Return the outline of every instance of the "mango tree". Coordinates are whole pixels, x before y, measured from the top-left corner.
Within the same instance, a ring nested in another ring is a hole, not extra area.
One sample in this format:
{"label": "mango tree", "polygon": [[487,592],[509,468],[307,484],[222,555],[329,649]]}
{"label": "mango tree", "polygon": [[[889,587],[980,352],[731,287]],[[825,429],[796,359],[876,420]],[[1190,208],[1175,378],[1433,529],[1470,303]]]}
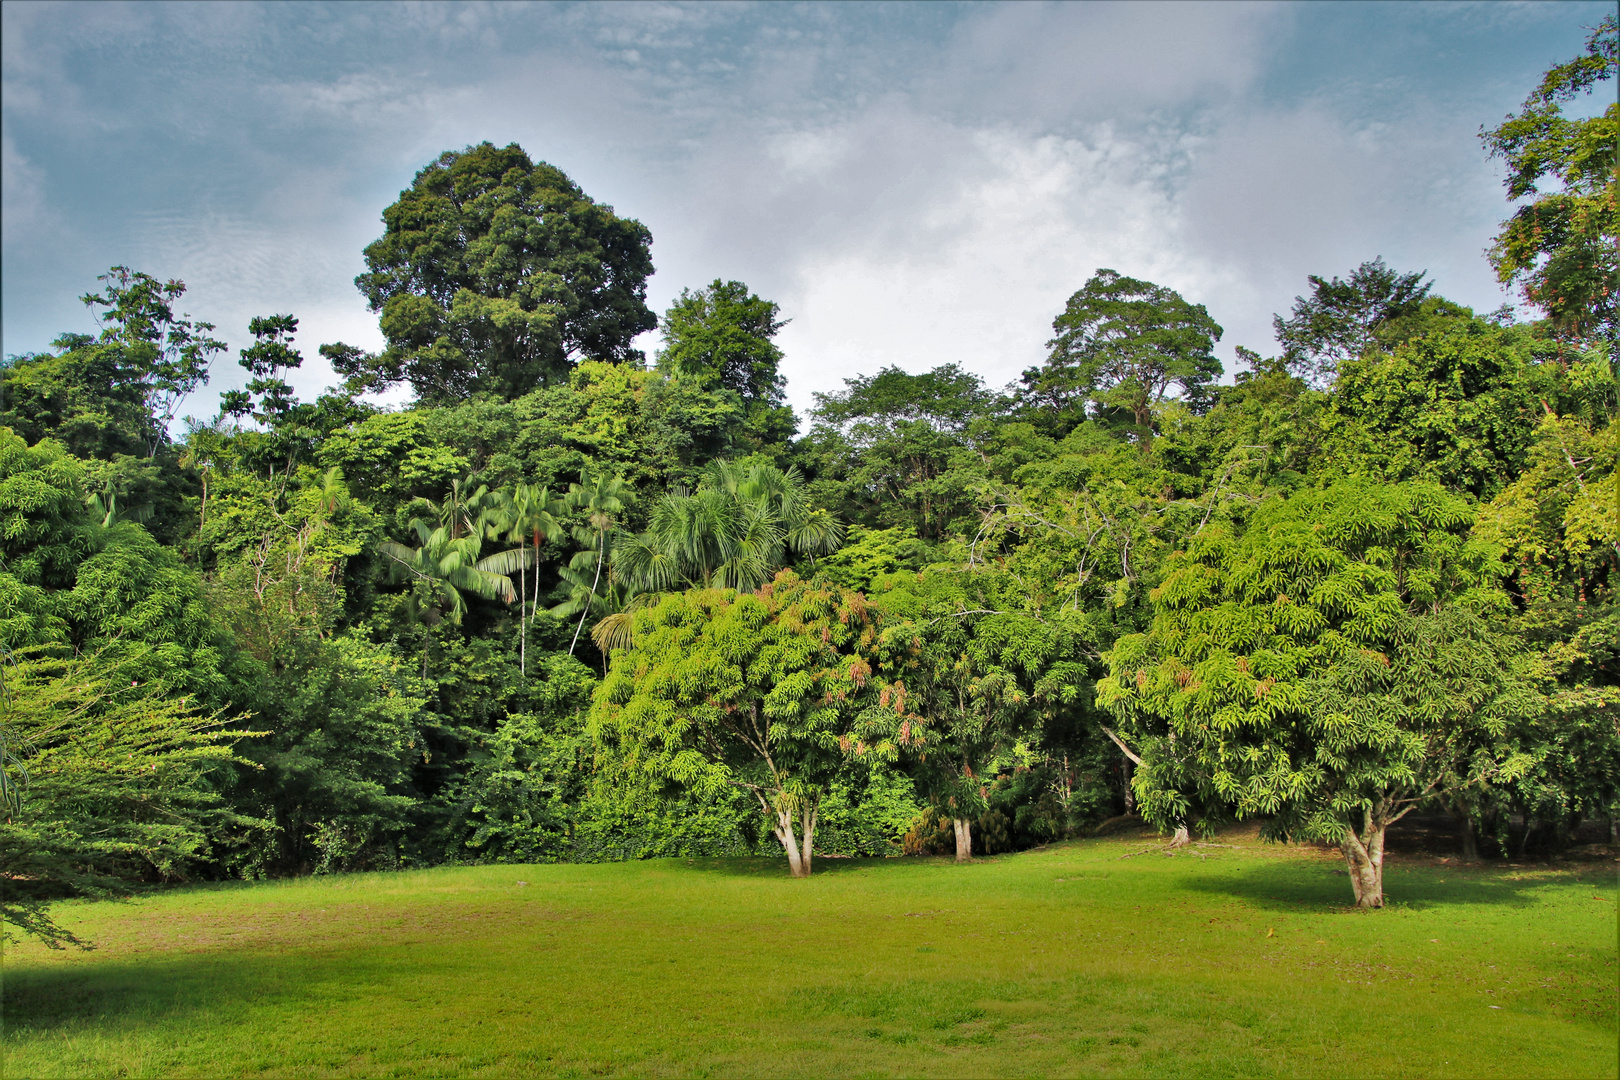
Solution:
{"label": "mango tree", "polygon": [[1468,503],[1432,485],[1384,486],[1347,482],[1263,504],[1241,536],[1225,525],[1207,529],[1169,560],[1165,580],[1152,594],[1155,613],[1148,632],[1122,637],[1110,655],[1110,673],[1098,686],[1098,699],[1120,717],[1122,738],[1140,748],[1134,787],[1145,817],[1162,825],[1180,822],[1195,805],[1228,807],[1239,817],[1263,817],[1266,836],[1336,842],[1344,852],[1357,907],[1381,907],[1384,836],[1388,826],[1428,800],[1455,797],[1458,786],[1488,782],[1524,767],[1508,746],[1509,726],[1538,705],[1492,622],[1501,601],[1498,548],[1470,538]]}
{"label": "mango tree", "polygon": [[1076,702],[1087,678],[1076,635],[1056,616],[1056,622],[1013,606],[1019,590],[1009,575],[989,570],[974,572],[939,566],[916,575],[897,574],[877,585],[873,602],[884,615],[879,647],[885,684],[880,691],[880,709],[863,717],[861,736],[884,735],[903,752],[907,765],[941,815],[952,820],[959,863],[972,857],[972,821],[984,811],[991,781],[1014,765],[1020,751],[1038,747],[1051,714]]}
{"label": "mango tree", "polygon": [[588,721],[601,764],[612,779],[656,788],[678,787],[702,792],[729,785],[752,794],[786,852],[793,877],[810,875],[818,807],[829,780],[850,754],[881,756],[893,748],[858,743],[851,733],[857,713],[871,700],[870,666],[864,654],[874,642],[872,621],[862,595],[804,581],[785,570],[754,593],[709,588],[671,594],[634,614],[633,643],[614,652],[609,675],[596,693]]}

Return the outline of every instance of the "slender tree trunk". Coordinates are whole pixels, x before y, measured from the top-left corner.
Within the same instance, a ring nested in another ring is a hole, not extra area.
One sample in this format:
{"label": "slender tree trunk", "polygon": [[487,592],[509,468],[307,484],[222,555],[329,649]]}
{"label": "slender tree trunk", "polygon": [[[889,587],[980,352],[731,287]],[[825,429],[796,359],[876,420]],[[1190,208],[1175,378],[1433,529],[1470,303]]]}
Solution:
{"label": "slender tree trunk", "polygon": [[801,868],[802,876],[809,877],[812,871],[813,840],[819,809],[819,805],[812,805],[807,809],[801,810],[802,842]]}
{"label": "slender tree trunk", "polygon": [[971,820],[964,818],[953,818],[956,846],[956,862],[967,862],[971,860]]}
{"label": "slender tree trunk", "polygon": [[600,580],[600,574],[605,554],[605,531],[602,535],[601,547],[599,551],[599,558],[591,591],[585,602],[585,608],[581,615],[569,652],[572,657],[583,624],[590,610],[591,602],[595,596],[595,589]]}
{"label": "slender tree trunk", "polygon": [[1132,789],[1132,781],[1134,773],[1134,764],[1129,758],[1125,758],[1122,765],[1124,801],[1124,815],[1132,815],[1135,811],[1135,804],[1134,793]]}
{"label": "slender tree trunk", "polygon": [[794,878],[802,878],[808,874],[794,831],[793,815],[790,810],[776,809],[777,823],[773,831],[782,845],[788,857],[790,869],[790,875]]}
{"label": "slender tree trunk", "polygon": [[526,678],[526,621],[525,616],[527,604],[527,584],[526,567],[520,562],[520,676]]}
{"label": "slender tree trunk", "polygon": [[1459,832],[1461,843],[1461,857],[1464,862],[1477,862],[1481,860],[1479,848],[1477,830],[1472,816],[1465,810],[1461,816],[1459,824]]}
{"label": "slender tree trunk", "polygon": [[1381,908],[1384,904],[1382,881],[1385,832],[1388,824],[1376,809],[1366,812],[1364,829],[1359,835],[1352,824],[1347,830],[1340,846],[1344,852],[1357,908]]}

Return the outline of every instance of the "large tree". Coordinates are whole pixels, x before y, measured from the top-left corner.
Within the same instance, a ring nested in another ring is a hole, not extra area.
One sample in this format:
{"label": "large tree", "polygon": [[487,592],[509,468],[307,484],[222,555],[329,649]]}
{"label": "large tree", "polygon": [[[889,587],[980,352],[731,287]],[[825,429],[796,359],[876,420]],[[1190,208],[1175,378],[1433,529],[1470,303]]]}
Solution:
{"label": "large tree", "polygon": [[1380,486],[1345,483],[1264,504],[1240,537],[1224,526],[1207,529],[1170,560],[1148,632],[1119,639],[1097,697],[1122,720],[1122,736],[1140,748],[1135,788],[1145,816],[1165,826],[1182,823],[1197,806],[1229,808],[1240,817],[1261,817],[1271,837],[1326,840],[1342,846],[1357,906],[1381,907],[1384,839],[1388,826],[1431,798],[1456,799],[1467,787],[1514,768],[1509,727],[1538,707],[1508,640],[1491,625],[1498,549],[1469,540],[1469,505],[1433,485]]}
{"label": "large tree", "polygon": [[1046,365],[1026,371],[1023,378],[1031,397],[1061,413],[1079,414],[1086,404],[1123,411],[1144,437],[1151,435],[1154,408],[1164,400],[1171,386],[1178,386],[1185,397],[1200,403],[1223,369],[1211,351],[1223,332],[1202,305],[1191,304],[1173,289],[1102,268],[1068,299],[1065,310],[1053,322],[1054,337],[1048,344],[1050,352]]}
{"label": "large tree", "polygon": [[500,149],[486,142],[459,152],[447,152],[418,173],[412,185],[383,214],[385,234],[364,250],[368,271],[355,280],[380,318],[388,348],[378,357],[353,359],[367,368],[371,386],[407,379],[422,400],[441,404],[486,391],[509,399],[565,377],[579,359],[626,361],[638,357],[632,339],[657,325],[645,302],[646,280],[652,271],[649,231],[638,221],[617,216],[611,207],[596,203],[554,165],[533,162],[516,143]]}
{"label": "large tree", "polygon": [[610,674],[597,692],[588,722],[608,774],[657,789],[669,786],[702,792],[735,786],[751,793],[786,853],[793,877],[809,875],[819,806],[831,780],[849,756],[881,758],[886,748],[856,743],[851,730],[871,688],[869,662],[861,655],[871,648],[873,627],[862,596],[803,581],[788,570],[753,595],[708,588],[673,594],[635,615],[634,644],[615,653]]}
{"label": "large tree", "polygon": [[1518,284],[1527,303],[1544,310],[1560,332],[1576,340],[1594,336],[1617,342],[1617,297],[1620,293],[1620,175],[1617,171],[1617,145],[1620,141],[1620,104],[1611,99],[1601,116],[1577,119],[1564,115],[1564,106],[1614,76],[1617,59],[1617,21],[1612,13],[1589,35],[1585,55],[1550,69],[1518,113],[1481,135],[1492,156],[1502,159],[1509,169],[1505,182],[1509,199],[1519,204],[1490,249],[1490,258],[1503,284]]}

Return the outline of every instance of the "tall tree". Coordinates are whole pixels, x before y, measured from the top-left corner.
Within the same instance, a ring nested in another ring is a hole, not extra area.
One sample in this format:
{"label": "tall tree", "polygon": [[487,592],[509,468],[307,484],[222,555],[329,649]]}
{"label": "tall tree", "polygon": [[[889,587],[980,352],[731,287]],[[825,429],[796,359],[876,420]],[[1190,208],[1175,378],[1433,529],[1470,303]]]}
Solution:
{"label": "tall tree", "polygon": [[[257,316],[250,320],[249,330],[255,339],[255,344],[240,351],[239,364],[253,376],[244,390],[226,392],[222,398],[222,415],[243,416],[251,414],[259,422],[275,425],[297,405],[292,386],[284,380],[283,373],[300,368],[303,357],[293,346],[293,337],[298,327],[298,319],[290,315]],[[258,398],[256,411],[253,398],[256,394]]]}
{"label": "tall tree", "polygon": [[[516,542],[527,554],[519,564],[520,675],[527,675],[527,630],[539,593],[539,566],[542,544],[560,540],[564,534],[558,517],[566,511],[566,500],[553,496],[547,486],[519,483],[492,513],[491,524],[497,533],[509,542]],[[529,586],[529,567],[534,567],[532,597]]]}
{"label": "tall tree", "polygon": [[894,575],[870,599],[883,618],[878,653],[885,684],[879,695],[881,708],[865,716],[859,731],[869,737],[882,733],[902,749],[902,758],[941,817],[953,821],[957,862],[971,858],[973,822],[985,811],[992,782],[1019,764],[1019,754],[1039,750],[1050,709],[1075,701],[1086,681],[1084,667],[1075,663],[1074,633],[1026,611],[997,610],[1000,599],[1017,596],[1017,585],[1002,573],[977,573],[941,566],[913,575]]}
{"label": "tall tree", "polygon": [[664,316],[662,327],[664,346],[658,356],[658,367],[676,376],[699,379],[706,387],[732,392],[740,397],[744,407],[744,434],[757,448],[786,441],[796,427],[791,410],[784,407],[786,381],[779,371],[782,353],[773,338],[788,322],[780,318],[778,305],[751,293],[743,282],[715,280],[708,287],[695,291],[684,289]]}
{"label": "tall tree", "polygon": [[1380,333],[1397,320],[1415,314],[1432,286],[1423,280],[1426,270],[1403,274],[1390,269],[1380,256],[1357,267],[1347,279],[1308,276],[1312,291],[1311,297],[1296,296],[1289,319],[1272,317],[1277,338],[1283,347],[1287,369],[1317,386],[1331,382],[1344,363],[1357,359],[1380,342]]}
{"label": "tall tree", "polygon": [[1101,269],[1069,298],[1065,310],[1053,322],[1054,335],[1046,364],[1023,373],[1029,395],[1060,413],[1074,413],[1087,403],[1127,413],[1146,446],[1151,437],[1154,408],[1164,400],[1171,386],[1178,386],[1184,396],[1200,403],[1223,369],[1211,351],[1223,332],[1202,306],[1191,304],[1173,289]]}
{"label": "tall tree", "polygon": [[383,212],[385,235],[364,250],[368,269],[355,282],[380,317],[387,348],[378,358],[344,355],[346,366],[369,371],[371,385],[407,379],[423,401],[443,404],[485,391],[510,399],[562,378],[581,358],[621,362],[638,358],[632,339],[657,325],[645,302],[646,280],[651,273],[650,234],[643,225],[591,200],[561,169],[533,161],[516,143],[500,149],[486,142],[459,152],[447,152],[418,173],[411,187]]}
{"label": "tall tree", "polygon": [[567,508],[583,514],[585,524],[573,526],[572,534],[581,547],[561,576],[571,586],[569,599],[552,610],[565,618],[577,613],[581,616],[568,649],[572,656],[587,617],[601,606],[604,582],[603,574],[608,564],[610,542],[624,512],[633,500],[633,493],[622,477],[588,472],[582,477],[582,483],[571,485],[566,502]]}
{"label": "tall tree", "polygon": [[1584,55],[1550,69],[1519,111],[1494,129],[1479,133],[1492,155],[1508,165],[1507,198],[1520,204],[1499,233],[1488,254],[1502,284],[1518,284],[1527,303],[1545,311],[1561,334],[1577,340],[1593,336],[1620,344],[1617,304],[1620,293],[1620,173],[1617,169],[1617,148],[1620,144],[1620,103],[1611,100],[1600,116],[1576,119],[1564,115],[1564,106],[1614,76],[1617,62],[1617,18],[1611,13],[1589,34]]}
{"label": "tall tree", "polygon": [[137,387],[150,421],[146,454],[151,458],[168,437],[168,429],[182,400],[206,381],[212,359],[226,348],[225,342],[209,337],[215,325],[174,313],[174,304],[185,292],[185,284],[175,278],[165,282],[119,265],[97,278],[106,284],[102,292],[85,294],[81,299],[90,309],[106,309],[97,315],[104,326],[99,343],[114,353],[116,369],[114,379]]}
{"label": "tall tree", "polygon": [[696,493],[672,493],[655,506],[647,532],[619,538],[614,547],[614,571],[619,580],[637,590],[653,592],[688,587],[724,587],[747,591],[758,588],[793,555],[819,555],[835,549],[843,538],[843,528],[827,511],[808,505],[797,470],[785,472],[764,464],[745,466],[721,460],[710,464]]}
{"label": "tall tree", "polygon": [[951,363],[915,375],[891,366],[873,375],[846,379],[844,391],[816,394],[812,431],[800,448],[816,478],[812,487],[825,502],[841,495],[840,513],[877,525],[907,525],[923,538],[940,540],[975,516],[975,490],[984,480],[986,452],[1005,416],[1006,398],[985,388],[980,377]]}

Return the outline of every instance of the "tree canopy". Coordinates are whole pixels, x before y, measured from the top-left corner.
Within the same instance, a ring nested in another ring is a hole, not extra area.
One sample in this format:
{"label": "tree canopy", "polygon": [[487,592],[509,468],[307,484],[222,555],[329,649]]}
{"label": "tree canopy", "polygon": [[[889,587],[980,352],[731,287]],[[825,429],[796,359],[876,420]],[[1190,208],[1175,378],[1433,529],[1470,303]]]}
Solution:
{"label": "tree canopy", "polygon": [[500,149],[484,142],[460,152],[447,151],[416,175],[412,185],[383,213],[384,235],[364,250],[368,269],[355,282],[379,316],[388,349],[363,365],[372,386],[406,379],[422,401],[446,404],[482,391],[510,399],[560,380],[582,359],[622,362],[637,358],[633,338],[657,325],[645,302],[646,280],[652,271],[649,230],[591,199],[557,167],[532,161],[516,143]]}

